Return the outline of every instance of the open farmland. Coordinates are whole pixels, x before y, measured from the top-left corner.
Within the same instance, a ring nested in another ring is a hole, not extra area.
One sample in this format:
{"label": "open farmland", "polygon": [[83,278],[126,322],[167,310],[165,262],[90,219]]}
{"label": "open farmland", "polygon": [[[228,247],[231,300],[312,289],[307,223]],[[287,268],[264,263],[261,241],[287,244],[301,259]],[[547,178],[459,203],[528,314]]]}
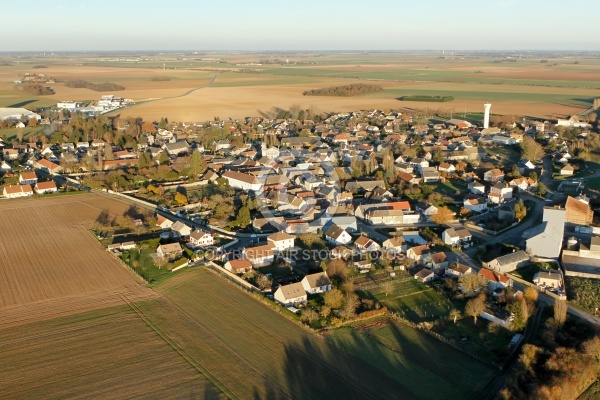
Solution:
{"label": "open farmland", "polygon": [[[164,293],[164,298],[138,304],[140,308],[148,319],[166,334],[190,356],[212,375],[217,377],[222,385],[237,398],[315,398],[341,399],[358,398],[394,398],[403,387],[368,365],[331,345],[290,321],[207,270],[191,270],[157,287],[157,291]],[[419,398],[408,392],[405,398]]]}
{"label": "open farmland", "polygon": [[49,319],[56,316],[96,309],[123,303],[121,296],[125,295],[133,299],[144,299],[154,297],[154,293],[138,278],[110,256],[88,230],[92,223],[103,210],[114,216],[122,214],[130,205],[97,195],[85,195],[4,200],[0,204],[0,223],[3,231],[0,249],[0,326],[29,322],[40,319]]}
{"label": "open farmland", "polygon": [[211,381],[189,364],[127,306],[121,306],[0,330],[0,375],[2,379],[0,399],[63,399],[92,398],[96,399],[155,398],[166,399],[199,398],[212,399],[225,398]]}
{"label": "open farmland", "polygon": [[[25,106],[36,107],[50,105],[62,100],[95,100],[102,94],[88,89],[67,88],[61,81],[79,79],[94,83],[109,82],[124,86],[125,90],[112,93],[138,102],[136,106],[112,113],[155,120],[165,116],[176,121],[206,121],[218,116],[222,118],[240,118],[268,113],[275,107],[287,108],[295,104],[321,112],[337,111],[341,112],[362,109],[444,108],[455,113],[482,112],[482,102],[493,102],[492,113],[528,115],[546,118],[576,114],[586,109],[600,92],[600,60],[592,57],[553,58],[542,64],[543,56],[519,59],[514,62],[501,62],[502,58],[489,55],[441,58],[438,52],[422,53],[346,53],[283,54],[235,53],[211,54],[210,59],[192,55],[188,58],[165,54],[151,56],[134,61],[116,60],[109,57],[74,56],[68,59],[20,59],[18,63],[0,66],[0,106]],[[383,92],[349,98],[302,96],[304,91],[330,86],[355,84],[356,83],[376,84],[385,88]],[[26,72],[41,72],[57,79],[57,83],[48,85],[57,93],[51,96],[32,96],[15,88],[14,82]],[[447,103],[403,101],[398,99],[404,96],[453,96],[455,100]],[[48,67],[36,70],[31,66],[43,63]]]}

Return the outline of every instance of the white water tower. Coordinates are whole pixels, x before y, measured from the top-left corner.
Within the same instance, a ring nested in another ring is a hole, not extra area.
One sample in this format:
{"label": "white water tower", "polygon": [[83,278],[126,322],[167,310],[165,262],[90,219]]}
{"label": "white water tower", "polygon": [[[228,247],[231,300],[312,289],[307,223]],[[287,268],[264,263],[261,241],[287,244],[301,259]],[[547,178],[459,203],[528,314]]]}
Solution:
{"label": "white water tower", "polygon": [[490,103],[485,103],[484,106],[484,115],[483,128],[485,129],[489,128],[489,123],[490,111],[492,104]]}

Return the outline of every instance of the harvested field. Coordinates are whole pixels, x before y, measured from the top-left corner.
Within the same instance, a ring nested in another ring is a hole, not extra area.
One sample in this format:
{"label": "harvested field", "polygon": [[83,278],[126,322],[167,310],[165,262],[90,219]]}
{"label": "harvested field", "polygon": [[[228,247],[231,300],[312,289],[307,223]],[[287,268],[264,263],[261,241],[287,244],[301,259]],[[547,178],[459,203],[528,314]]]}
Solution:
{"label": "harvested field", "polygon": [[122,306],[82,314],[0,330],[0,374],[2,381],[0,399],[85,399],[159,398],[164,399],[201,398],[213,399],[225,398],[211,382],[177,353],[129,307]]}
{"label": "harvested field", "polygon": [[0,249],[0,326],[18,324],[115,305],[123,303],[122,294],[134,299],[152,298],[156,295],[136,276],[105,251],[101,245],[88,230],[101,211],[106,210],[112,215],[123,215],[129,204],[92,194],[85,195],[5,200],[0,203],[0,221],[3,231]]}
{"label": "harvested field", "polygon": [[[235,396],[241,398],[313,398],[342,399],[361,398],[394,398],[402,387],[373,368],[310,333],[303,328],[282,317],[272,310],[205,269],[189,271],[155,288],[164,294],[164,298],[138,304],[144,315],[213,376],[217,377],[222,385]],[[416,398],[409,393],[406,398]]]}

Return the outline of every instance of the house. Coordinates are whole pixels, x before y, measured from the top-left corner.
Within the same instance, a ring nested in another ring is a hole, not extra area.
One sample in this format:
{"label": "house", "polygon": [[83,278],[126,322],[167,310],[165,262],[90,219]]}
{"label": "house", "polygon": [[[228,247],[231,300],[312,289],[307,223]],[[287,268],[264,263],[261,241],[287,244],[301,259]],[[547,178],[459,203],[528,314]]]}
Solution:
{"label": "house", "polygon": [[511,188],[518,188],[519,192],[525,191],[532,187],[536,185],[536,184],[537,183],[530,178],[523,177],[519,178],[516,178],[512,180],[508,183]]}
{"label": "house", "polygon": [[533,171],[535,170],[535,166],[531,161],[527,159],[523,159],[517,163],[517,168],[518,166],[519,173],[524,175],[530,173],[528,172]]}
{"label": "house", "polygon": [[253,265],[255,267],[265,266],[272,263],[275,258],[274,247],[272,243],[267,243],[269,244],[244,249],[243,252],[244,255]]}
{"label": "house", "polygon": [[433,205],[426,202],[420,202],[415,205],[415,210],[421,213],[425,218],[429,220],[429,218],[433,215],[437,214],[438,210],[437,207],[433,206]]}
{"label": "house", "polygon": [[561,272],[557,270],[548,270],[546,271],[541,271],[535,274],[533,278],[533,283],[540,287],[559,288],[563,287],[563,281]]}
{"label": "house", "polygon": [[184,237],[189,237],[192,231],[192,228],[183,223],[179,221],[176,221],[176,222],[172,224],[171,229],[175,236]]}
{"label": "house", "polygon": [[504,181],[504,174],[501,170],[496,168],[497,169],[492,169],[485,172],[484,175],[484,180],[491,183],[495,183],[499,181],[501,182]]}
{"label": "house", "polygon": [[486,263],[483,263],[484,267],[488,268],[499,273],[503,274],[529,265],[529,256],[524,251],[520,250],[496,258]]}
{"label": "house", "polygon": [[511,285],[511,280],[507,277],[494,271],[485,268],[481,268],[477,273],[487,279],[489,291],[493,291],[499,289],[504,289]]}
{"label": "house", "polygon": [[298,303],[305,303],[307,300],[307,294],[301,282],[297,282],[289,285],[281,286],[275,291],[274,295],[274,299],[278,302],[284,306],[291,306]]}
{"label": "house", "polygon": [[22,197],[33,196],[33,191],[30,185],[6,185],[3,190],[3,194],[5,198],[17,198]]}
{"label": "house", "polygon": [[311,274],[305,276],[300,283],[301,283],[305,291],[310,294],[323,293],[331,290],[332,286],[331,281],[325,272],[321,272],[317,273]]}
{"label": "house", "polygon": [[242,274],[252,270],[252,263],[247,259],[237,259],[233,260],[230,260],[225,263],[224,266],[225,269],[233,273]]}
{"label": "house", "polygon": [[428,254],[429,254],[430,250],[428,245],[420,245],[418,246],[414,246],[408,249],[406,254],[408,259],[416,262],[420,262],[421,260],[425,259]]}
{"label": "house", "polygon": [[404,224],[404,212],[401,210],[379,209],[375,209],[366,214],[365,218],[370,224],[377,225],[399,225]]}
{"label": "house", "polygon": [[227,171],[221,175],[223,178],[227,179],[229,185],[235,188],[245,190],[247,191],[250,190],[257,192],[261,192],[263,185],[255,176],[240,172],[234,171]]}
{"label": "house", "polygon": [[486,193],[485,192],[485,187],[482,183],[475,181],[474,182],[470,182],[467,186],[470,192],[477,195]]}
{"label": "house", "polygon": [[24,185],[28,184],[30,185],[34,185],[38,182],[38,178],[35,172],[31,171],[28,172],[21,172],[19,176],[19,184]]}
{"label": "house", "polygon": [[503,182],[497,182],[497,183],[490,187],[490,195],[496,195],[503,200],[509,199],[512,198],[513,193],[513,189],[507,184]]}
{"label": "house", "polygon": [[501,326],[509,330],[514,317],[509,311],[504,308],[487,304],[486,305],[485,310],[481,312],[479,316],[484,319]]}
{"label": "house", "polygon": [[445,270],[448,265],[448,260],[446,252],[439,252],[437,253],[430,253],[423,258],[422,263],[433,270]]}
{"label": "house", "polygon": [[55,182],[51,180],[50,181],[42,182],[38,182],[34,187],[35,192],[39,194],[41,194],[54,193],[58,191],[58,189]]}
{"label": "house", "polygon": [[361,273],[368,273],[372,267],[372,265],[371,261],[367,259],[368,260],[364,260],[354,261],[353,266]]}
{"label": "house", "polygon": [[540,257],[555,258],[559,257],[562,246],[564,234],[564,227],[566,219],[565,209],[549,207],[545,207],[541,224],[529,230],[524,236],[526,236],[526,251],[529,255]]}
{"label": "house", "polygon": [[355,240],[354,244],[356,249],[361,252],[372,252],[380,250],[381,246],[373,240],[367,237],[368,236],[361,235]]}
{"label": "house", "polygon": [[337,224],[332,224],[329,228],[325,233],[325,239],[329,242],[338,245],[344,245],[349,243],[353,240],[349,233],[341,228]]}
{"label": "house", "polygon": [[382,244],[382,246],[385,250],[394,254],[399,254],[406,251],[406,244],[405,240],[403,236],[397,236],[386,240]]}
{"label": "house", "polygon": [[419,281],[424,283],[429,282],[434,280],[435,276],[434,272],[427,268],[423,268],[418,272],[414,275],[415,279]]}
{"label": "house", "polygon": [[442,240],[447,244],[453,246],[464,244],[470,244],[472,237],[471,233],[467,229],[461,228],[457,229],[451,228],[447,228],[442,234]]}
{"label": "house", "polygon": [[472,267],[466,265],[459,262],[455,262],[447,266],[446,269],[445,274],[454,277],[460,277],[473,272]]}
{"label": "house", "polygon": [[433,182],[437,182],[441,180],[441,178],[438,171],[433,167],[425,167],[421,169],[421,177],[422,175],[423,182],[428,183]]}
{"label": "house", "polygon": [[158,226],[163,230],[170,230],[174,222],[167,218],[162,215],[158,214],[157,217],[157,226]]}
{"label": "house", "polygon": [[463,202],[463,207],[468,210],[472,212],[482,212],[488,209],[488,203],[486,199],[480,197],[476,197],[478,198],[466,199]]}
{"label": "house", "polygon": [[198,246],[207,247],[205,246],[210,246],[214,245],[214,238],[212,234],[211,233],[200,230],[195,230],[189,235],[190,237],[190,242]]}
{"label": "house", "polygon": [[267,241],[273,244],[275,251],[283,251],[294,247],[294,240],[295,240],[294,236],[284,232],[277,232],[267,237]]}
{"label": "house", "polygon": [[159,245],[157,249],[157,255],[163,258],[173,259],[178,257],[182,255],[183,250],[179,242],[169,244]]}
{"label": "house", "polygon": [[575,198],[568,196],[565,206],[565,218],[567,223],[575,225],[583,225],[587,226],[591,225],[593,221],[594,213],[591,209],[589,203],[586,198],[581,197]]}
{"label": "house", "polygon": [[447,174],[454,174],[456,171],[456,169],[454,165],[446,162],[442,162],[438,167],[438,170],[440,173],[443,172]]}
{"label": "house", "polygon": [[16,160],[19,156],[19,151],[15,149],[4,149],[3,152],[4,158],[7,160]]}
{"label": "house", "polygon": [[59,173],[62,169],[62,167],[50,161],[43,158],[42,158],[34,164],[34,167],[43,171],[53,174]]}
{"label": "house", "polygon": [[0,172],[3,173],[10,173],[12,172],[12,168],[10,164],[3,160],[0,166]]}
{"label": "house", "polygon": [[560,173],[561,176],[572,176],[574,173],[574,167],[570,164],[566,164],[565,166],[561,168]]}

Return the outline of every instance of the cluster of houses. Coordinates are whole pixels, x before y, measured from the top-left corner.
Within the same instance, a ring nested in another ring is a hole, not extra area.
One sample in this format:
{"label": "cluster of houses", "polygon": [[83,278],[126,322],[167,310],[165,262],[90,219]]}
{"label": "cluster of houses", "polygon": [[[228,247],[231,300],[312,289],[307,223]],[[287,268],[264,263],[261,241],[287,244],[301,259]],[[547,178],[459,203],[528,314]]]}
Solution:
{"label": "cluster of houses", "polygon": [[[3,197],[8,199],[32,196],[36,193],[41,194],[53,193],[58,191],[57,185],[53,180],[43,181],[39,181],[35,171],[24,171],[19,173],[17,184],[5,185],[2,192]],[[10,172],[12,169],[7,168]]]}
{"label": "cluster of houses", "polygon": [[75,101],[62,101],[57,103],[57,108],[60,110],[68,110],[68,111],[81,113],[90,116],[94,116],[110,112],[122,107],[132,102],[132,99],[125,99],[111,95],[102,95],[99,101],[94,104],[85,107],[83,102]]}

